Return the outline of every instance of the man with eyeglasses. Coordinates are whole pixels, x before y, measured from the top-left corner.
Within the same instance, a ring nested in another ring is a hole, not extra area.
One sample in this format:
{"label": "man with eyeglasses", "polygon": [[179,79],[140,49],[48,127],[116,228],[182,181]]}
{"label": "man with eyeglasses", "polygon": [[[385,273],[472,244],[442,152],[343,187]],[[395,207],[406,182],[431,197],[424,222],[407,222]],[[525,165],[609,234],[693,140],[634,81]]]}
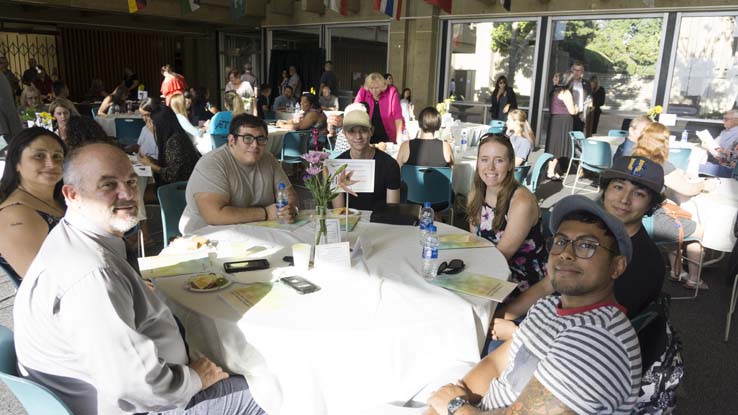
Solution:
{"label": "man with eyeglasses", "polygon": [[723,119],[724,129],[715,140],[715,147],[711,148],[705,147],[709,154],[707,163],[700,165],[699,172],[701,174],[719,177],[731,177],[735,163],[738,158],[738,110],[730,110],[725,113]]}
{"label": "man with eyeglasses", "polygon": [[[196,230],[208,225],[220,225],[246,223],[282,218],[289,223],[293,222],[297,214],[298,197],[280,164],[266,149],[268,130],[264,121],[250,114],[240,114],[232,119],[226,144],[208,153],[199,160],[188,182],[186,193],[187,204],[179,224],[180,231],[184,234],[191,234]],[[280,182],[285,184],[288,197],[288,205],[278,209],[275,201]]]}
{"label": "man with eyeglasses", "polygon": [[429,403],[435,413],[462,415],[485,413],[596,413],[629,414],[637,401],[641,375],[641,360],[638,337],[615,297],[614,282],[623,272],[632,256],[632,246],[623,222],[606,212],[601,205],[583,196],[564,197],[553,209],[550,226],[553,237],[548,240],[549,251],[548,272],[555,290],[561,294],[543,298],[535,304],[513,338],[477,364],[462,380],[442,387],[431,395]]}
{"label": "man with eyeglasses", "polygon": [[[624,307],[629,318],[635,317],[648,307],[660,294],[664,281],[665,269],[660,252],[642,225],[643,217],[652,214],[664,200],[663,168],[658,164],[644,157],[622,157],[615,160],[613,166],[602,173],[602,185],[604,190],[600,196],[600,201],[603,207],[608,213],[621,220],[630,239],[633,251],[638,253],[628,264],[622,275],[616,280],[614,288],[616,299]],[[497,313],[499,317],[494,319],[491,338],[499,342],[510,338],[515,329],[514,320],[521,318],[537,300],[555,292],[550,275],[526,291],[513,301],[501,307]],[[492,342],[492,350],[496,344]]]}

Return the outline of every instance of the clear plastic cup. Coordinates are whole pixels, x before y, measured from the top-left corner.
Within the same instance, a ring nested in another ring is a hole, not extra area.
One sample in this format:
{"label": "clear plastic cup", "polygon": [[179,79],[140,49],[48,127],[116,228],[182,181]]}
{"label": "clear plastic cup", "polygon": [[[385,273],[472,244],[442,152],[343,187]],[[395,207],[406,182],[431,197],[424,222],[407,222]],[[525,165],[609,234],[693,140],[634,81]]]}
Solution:
{"label": "clear plastic cup", "polygon": [[294,263],[294,266],[297,272],[307,272],[309,268],[310,259],[312,246],[308,244],[302,243],[292,244],[292,251]]}

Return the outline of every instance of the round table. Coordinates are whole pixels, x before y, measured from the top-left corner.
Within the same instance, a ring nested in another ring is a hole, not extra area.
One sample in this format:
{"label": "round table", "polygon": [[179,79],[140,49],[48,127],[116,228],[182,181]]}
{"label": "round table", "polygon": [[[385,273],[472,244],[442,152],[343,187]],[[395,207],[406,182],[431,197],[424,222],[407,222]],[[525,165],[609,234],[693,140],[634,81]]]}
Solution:
{"label": "round table", "polygon": [[736,241],[733,231],[738,213],[738,180],[722,178],[723,179],[712,179],[718,182],[716,188],[710,192],[700,194],[681,204],[681,206],[692,213],[695,220],[702,225],[704,232],[702,243],[704,247],[718,251],[731,253]]}
{"label": "round table", "polygon": [[[460,295],[429,284],[419,276],[420,260],[417,227],[369,223],[366,211],[361,221],[347,237],[354,249],[351,269],[344,271],[311,270],[303,276],[321,287],[321,291],[301,296],[285,285],[277,283],[264,298],[246,312],[238,312],[219,297],[219,293],[193,293],[182,289],[187,277],[181,276],[155,279],[157,290],[184,324],[190,348],[209,357],[229,371],[245,375],[256,400],[269,414],[328,414],[353,413],[392,402],[408,400],[430,380],[460,362],[476,362],[495,306],[494,302],[485,299]],[[226,256],[256,245],[266,248],[255,256],[267,258],[273,269],[231,274],[234,280],[242,283],[272,281],[293,268],[283,267],[282,256],[291,255],[291,244],[313,240],[314,226],[312,222],[291,231],[248,225],[207,227],[196,233],[218,241],[219,249],[229,251]],[[461,258],[467,265],[467,270],[507,280],[510,272],[504,257],[494,248],[440,250],[439,261]],[[464,233],[460,229],[439,223],[439,234]],[[214,270],[221,270],[225,258],[211,258]],[[236,282],[223,292],[242,286]]]}

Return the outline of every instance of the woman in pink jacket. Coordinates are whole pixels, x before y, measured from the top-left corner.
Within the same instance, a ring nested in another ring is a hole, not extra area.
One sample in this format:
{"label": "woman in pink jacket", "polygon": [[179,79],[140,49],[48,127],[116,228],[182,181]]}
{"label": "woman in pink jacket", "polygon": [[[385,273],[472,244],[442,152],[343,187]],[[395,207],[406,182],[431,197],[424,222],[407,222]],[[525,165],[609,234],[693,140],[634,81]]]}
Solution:
{"label": "woman in pink jacket", "polygon": [[359,91],[355,99],[354,103],[365,102],[369,105],[369,114],[374,129],[374,133],[370,141],[373,144],[389,141],[395,143],[399,142],[402,135],[403,127],[404,123],[400,103],[400,98],[397,89],[393,87],[388,87],[387,81],[382,74],[376,73],[371,73],[366,78],[363,86]]}

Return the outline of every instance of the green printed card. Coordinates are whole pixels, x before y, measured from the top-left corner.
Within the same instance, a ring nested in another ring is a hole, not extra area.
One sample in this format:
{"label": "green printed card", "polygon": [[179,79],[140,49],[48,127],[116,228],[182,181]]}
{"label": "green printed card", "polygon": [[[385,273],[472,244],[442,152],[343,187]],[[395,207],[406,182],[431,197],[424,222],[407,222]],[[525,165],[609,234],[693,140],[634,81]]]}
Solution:
{"label": "green printed card", "polygon": [[292,231],[304,225],[309,222],[307,219],[299,219],[294,222],[290,224],[282,224],[275,220],[264,221],[256,222],[249,223],[249,225],[261,226],[262,227],[279,229]]}
{"label": "green printed card", "polygon": [[494,247],[493,243],[486,239],[470,233],[457,233],[455,234],[451,234],[441,235],[438,237],[439,241],[439,250],[471,248]]}
{"label": "green printed card", "polygon": [[462,293],[485,298],[498,302],[502,302],[516,287],[514,283],[493,278],[488,276],[467,272],[463,272],[455,275],[442,275],[435,279],[430,281],[434,285]]}
{"label": "green printed card", "polygon": [[264,282],[257,282],[255,283],[251,283],[244,286],[219,295],[223,300],[236,310],[243,313],[247,312],[252,307],[270,292],[272,288],[272,283]]}
{"label": "green printed card", "polygon": [[144,257],[138,258],[139,269],[142,277],[151,279],[161,277],[165,277],[206,272],[210,272],[211,263],[207,252],[195,252],[181,255],[164,255]]}

